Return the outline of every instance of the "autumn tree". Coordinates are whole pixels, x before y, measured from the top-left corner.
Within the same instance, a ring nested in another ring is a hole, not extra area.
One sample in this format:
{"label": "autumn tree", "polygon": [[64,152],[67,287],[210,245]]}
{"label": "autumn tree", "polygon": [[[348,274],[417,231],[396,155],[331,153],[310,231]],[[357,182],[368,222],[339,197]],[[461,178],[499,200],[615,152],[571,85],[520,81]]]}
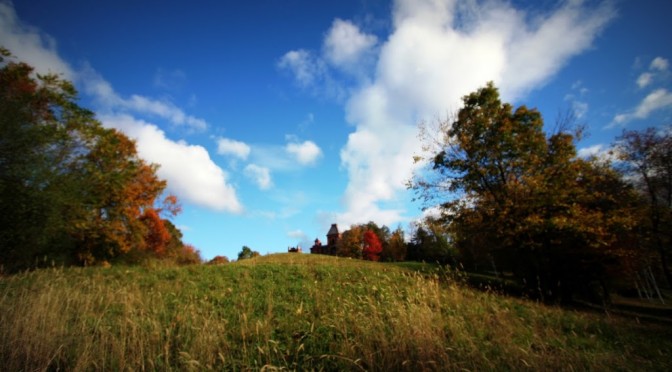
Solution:
{"label": "autumn tree", "polygon": [[167,184],[156,177],[156,166],[148,164],[138,157],[134,142],[116,130],[104,128],[95,118],[92,112],[78,106],[76,102],[77,94],[72,84],[56,76],[34,74],[32,66],[14,61],[7,50],[0,48],[0,201],[2,212],[0,219],[0,264],[11,271],[32,265],[36,258],[44,257],[59,263],[91,264],[112,259],[133,250],[147,247],[147,238],[160,240],[165,237],[150,236],[148,222],[153,219],[152,227],[160,226],[150,211]]}
{"label": "autumn tree", "polygon": [[357,258],[362,259],[363,240],[364,232],[367,230],[361,225],[354,225],[348,230],[344,231],[337,245],[337,255],[343,257]]}
{"label": "autumn tree", "polygon": [[424,172],[419,172],[410,184],[426,202],[438,202],[449,225],[455,246],[462,251],[476,240],[497,265],[509,268],[529,291],[548,300],[559,299],[568,300],[592,281],[606,284],[606,268],[616,258],[612,249],[621,233],[631,230],[634,223],[631,209],[632,191],[610,167],[577,158],[573,134],[561,130],[547,137],[543,130],[543,120],[538,111],[522,106],[515,108],[500,101],[498,90],[490,83],[485,87],[463,98],[464,107],[459,111],[454,121],[442,123],[436,150],[430,157]]}
{"label": "autumn tree", "polygon": [[203,262],[203,260],[200,254],[200,251],[196,249],[193,245],[188,244],[184,244],[180,252],[177,257],[176,262],[179,265],[190,265],[199,264]]}
{"label": "autumn tree", "polygon": [[363,249],[362,254],[364,259],[372,261],[380,261],[380,255],[383,250],[382,245],[377,235],[371,230],[366,230],[363,235]]}
{"label": "autumn tree", "polygon": [[670,270],[670,258],[672,254],[672,130],[668,128],[649,128],[642,131],[624,131],[621,137],[617,138],[616,153],[621,161],[619,165],[620,169],[635,186],[646,202],[644,222],[640,241],[652,250],[658,253],[661,268],[669,285],[672,286],[672,274]]}
{"label": "autumn tree", "polygon": [[380,257],[385,261],[402,261],[406,260],[407,254],[407,243],[405,242],[405,238],[404,231],[399,227],[391,233],[386,245],[383,245],[383,252]]}
{"label": "autumn tree", "polygon": [[229,259],[225,256],[218,255],[209,261],[208,262],[209,265],[219,265],[229,263]]}

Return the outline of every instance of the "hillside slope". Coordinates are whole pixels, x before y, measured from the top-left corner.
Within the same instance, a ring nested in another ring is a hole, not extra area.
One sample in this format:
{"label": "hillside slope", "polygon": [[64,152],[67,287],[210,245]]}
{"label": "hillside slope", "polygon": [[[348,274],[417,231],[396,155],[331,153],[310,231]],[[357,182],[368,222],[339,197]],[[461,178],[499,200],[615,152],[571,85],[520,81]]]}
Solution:
{"label": "hillside slope", "polygon": [[406,370],[579,369],[672,370],[672,363],[666,354],[672,347],[670,328],[552,308],[462,287],[450,273],[416,273],[407,266],[302,254],[279,254],[218,266],[199,266],[158,268],[128,267],[41,270],[0,279],[0,362],[7,370],[84,369],[127,370],[243,369]]}

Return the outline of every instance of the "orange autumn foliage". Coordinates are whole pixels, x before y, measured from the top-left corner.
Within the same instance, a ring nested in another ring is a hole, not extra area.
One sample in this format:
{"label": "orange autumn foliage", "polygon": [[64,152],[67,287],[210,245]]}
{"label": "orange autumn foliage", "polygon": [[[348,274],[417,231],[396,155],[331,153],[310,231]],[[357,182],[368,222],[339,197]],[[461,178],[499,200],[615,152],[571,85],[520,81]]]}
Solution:
{"label": "orange autumn foliage", "polygon": [[201,259],[200,252],[194,246],[189,244],[185,244],[182,248],[177,259],[177,263],[181,265],[198,264],[202,262],[202,257]]}
{"label": "orange autumn foliage", "polygon": [[144,241],[145,245],[145,250],[152,252],[159,257],[163,257],[166,253],[167,246],[171,239],[171,235],[164,223],[155,209],[151,208],[146,210],[141,217],[140,220],[144,225],[146,229],[145,237]]}

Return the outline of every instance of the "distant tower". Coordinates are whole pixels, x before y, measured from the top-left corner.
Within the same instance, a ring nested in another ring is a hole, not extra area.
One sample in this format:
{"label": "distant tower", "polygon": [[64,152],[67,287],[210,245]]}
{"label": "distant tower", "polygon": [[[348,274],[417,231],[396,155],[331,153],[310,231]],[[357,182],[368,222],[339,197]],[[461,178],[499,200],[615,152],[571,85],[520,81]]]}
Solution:
{"label": "distant tower", "polygon": [[341,235],[338,230],[337,224],[332,224],[327,234],[327,244],[323,246],[319,239],[315,239],[314,245],[310,248],[310,252],[314,254],[336,255],[337,251],[337,244],[341,237]]}
{"label": "distant tower", "polygon": [[341,235],[338,230],[337,224],[332,224],[327,234],[327,240],[328,244],[327,244],[329,252],[328,254],[334,255],[336,254],[338,241],[340,240]]}

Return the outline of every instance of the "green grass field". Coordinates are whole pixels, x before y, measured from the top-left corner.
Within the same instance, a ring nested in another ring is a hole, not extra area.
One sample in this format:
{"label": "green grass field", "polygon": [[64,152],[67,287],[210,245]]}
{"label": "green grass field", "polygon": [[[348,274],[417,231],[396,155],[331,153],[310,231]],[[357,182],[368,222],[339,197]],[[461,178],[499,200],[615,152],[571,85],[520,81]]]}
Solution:
{"label": "green grass field", "polygon": [[419,265],[398,265],[303,254],[277,254],[219,266],[75,268],[42,270],[0,278],[0,364],[3,370],[312,370],[638,370],[672,370],[672,330],[669,325],[639,324],[636,320],[570,311],[467,288],[451,273],[441,273]]}

